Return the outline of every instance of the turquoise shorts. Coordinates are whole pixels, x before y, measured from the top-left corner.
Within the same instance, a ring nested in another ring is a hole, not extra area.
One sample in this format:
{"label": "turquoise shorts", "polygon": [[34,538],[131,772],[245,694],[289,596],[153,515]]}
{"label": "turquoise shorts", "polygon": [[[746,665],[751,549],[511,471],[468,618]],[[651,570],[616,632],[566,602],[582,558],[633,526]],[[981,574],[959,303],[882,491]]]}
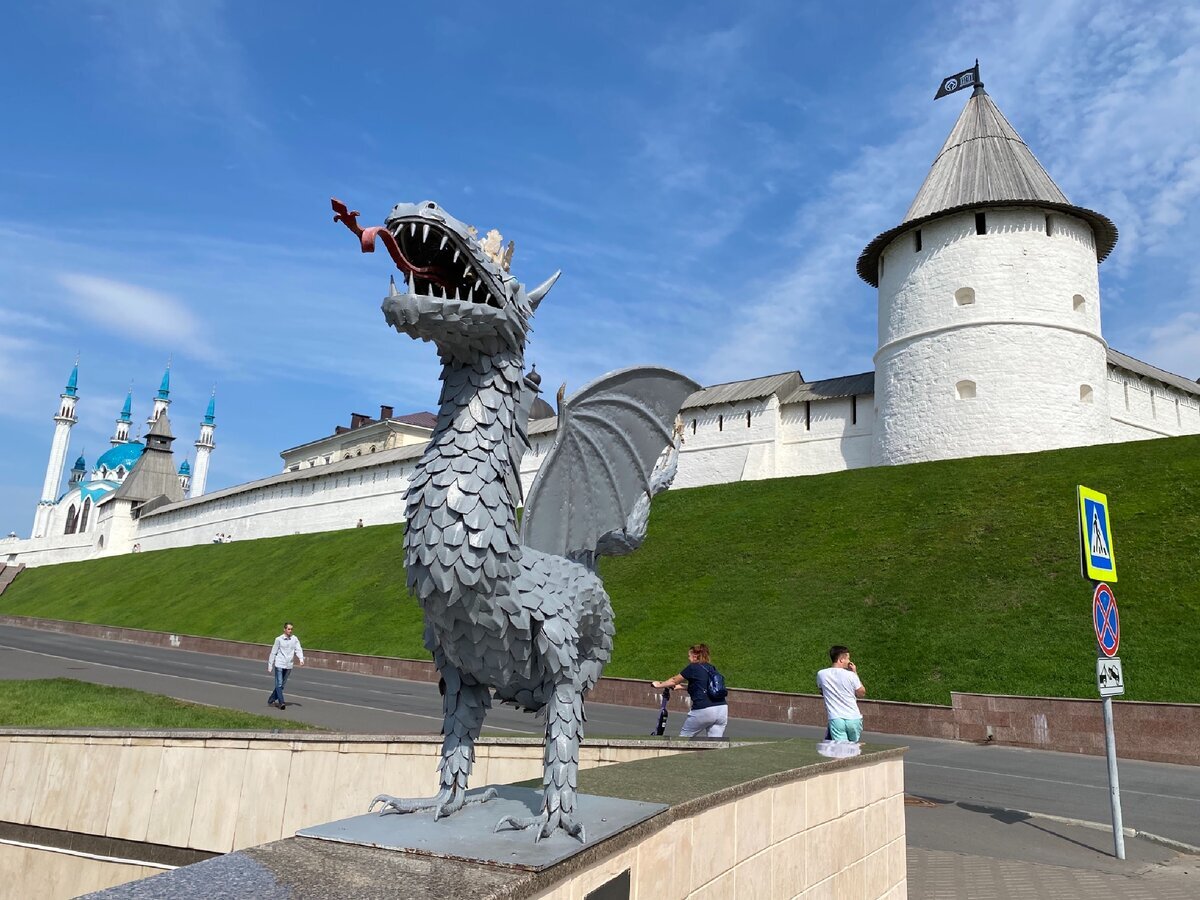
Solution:
{"label": "turquoise shorts", "polygon": [[857,742],[861,740],[864,720],[860,717],[853,719],[837,718],[829,720],[828,724],[831,740],[836,741],[842,741]]}

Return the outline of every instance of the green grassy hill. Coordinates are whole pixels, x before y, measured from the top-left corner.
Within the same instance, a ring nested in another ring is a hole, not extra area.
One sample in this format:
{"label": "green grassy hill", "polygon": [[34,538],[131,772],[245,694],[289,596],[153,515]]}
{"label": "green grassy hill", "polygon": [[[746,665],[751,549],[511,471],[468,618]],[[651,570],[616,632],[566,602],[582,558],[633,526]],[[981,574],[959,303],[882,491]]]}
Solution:
{"label": "green grassy hill", "polygon": [[[1081,483],[1110,495],[1128,699],[1200,702],[1200,679],[1195,678],[1200,595],[1195,563],[1200,536],[1200,436],[1034,454],[971,459],[671,491],[655,500],[647,545],[628,558],[605,561],[601,568],[617,614],[617,645],[608,675],[660,679],[682,667],[687,644],[706,641],[732,686],[808,692],[832,642],[850,645],[872,698],[948,703],[950,690],[1095,697],[1090,587],[1079,575],[1074,486]],[[420,612],[405,593],[398,525],[124,556],[24,571],[0,600],[0,612],[105,623],[268,643],[291,618],[306,647],[422,658]]]}

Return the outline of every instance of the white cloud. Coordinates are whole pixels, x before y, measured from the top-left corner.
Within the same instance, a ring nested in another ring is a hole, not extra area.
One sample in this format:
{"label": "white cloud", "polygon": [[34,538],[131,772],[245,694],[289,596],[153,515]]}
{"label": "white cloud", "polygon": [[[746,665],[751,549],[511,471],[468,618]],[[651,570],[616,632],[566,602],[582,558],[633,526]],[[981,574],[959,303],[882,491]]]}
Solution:
{"label": "white cloud", "polygon": [[55,278],[66,291],[65,300],[82,315],[105,330],[169,351],[177,349],[199,358],[212,359],[213,353],[202,337],[202,325],[183,302],[168,294],[113,279],[79,273],[62,273]]}
{"label": "white cloud", "polygon": [[1200,312],[1184,312],[1168,323],[1150,329],[1146,339],[1143,343],[1142,358],[1163,369],[1194,379],[1200,377]]}
{"label": "white cloud", "polygon": [[128,3],[117,0],[98,0],[93,21],[107,41],[98,42],[105,77],[114,76],[136,88],[137,96],[160,109],[220,122],[243,137],[246,129],[260,133],[266,130],[262,119],[255,113],[249,66],[226,21],[226,5],[218,0],[157,0],[151,4]]}

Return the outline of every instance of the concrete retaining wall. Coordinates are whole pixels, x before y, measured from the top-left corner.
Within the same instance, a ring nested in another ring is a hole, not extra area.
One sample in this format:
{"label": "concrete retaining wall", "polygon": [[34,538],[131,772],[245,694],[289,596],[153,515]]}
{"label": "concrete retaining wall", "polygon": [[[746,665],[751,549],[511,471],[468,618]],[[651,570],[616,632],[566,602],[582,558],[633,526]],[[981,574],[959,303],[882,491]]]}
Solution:
{"label": "concrete retaining wall", "polygon": [[903,900],[907,895],[902,759],[894,758],[771,786],[690,815],[683,815],[636,843],[536,895],[539,900],[583,900],[593,891],[629,869],[631,898],[713,900],[717,898],[828,897],[843,900]]}

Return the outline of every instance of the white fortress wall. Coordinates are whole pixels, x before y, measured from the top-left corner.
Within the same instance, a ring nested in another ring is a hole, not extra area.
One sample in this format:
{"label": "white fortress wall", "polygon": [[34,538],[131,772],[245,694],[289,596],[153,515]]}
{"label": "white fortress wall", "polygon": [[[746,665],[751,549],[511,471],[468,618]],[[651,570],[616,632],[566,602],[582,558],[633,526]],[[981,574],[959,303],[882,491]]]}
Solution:
{"label": "white fortress wall", "polygon": [[151,512],[138,521],[137,539],[143,551],[210,543],[219,532],[239,540],[354,528],[360,518],[365,525],[398,523],[404,521],[404,496],[414,461],[394,461],[350,471],[332,471],[333,465],[318,467],[311,477],[217,493]]}
{"label": "white fortress wall", "polygon": [[1173,386],[1146,380],[1135,373],[1110,364],[1108,371],[1109,408],[1112,421],[1112,440],[1123,441],[1200,433],[1200,398]]}
{"label": "white fortress wall", "polygon": [[1106,346],[1100,332],[1098,268],[1091,229],[1079,219],[1060,213],[1024,207],[983,209],[987,233],[978,234],[975,210],[949,215],[922,225],[919,251],[915,228],[896,237],[882,256],[879,296],[879,349],[875,357],[878,418],[876,430],[877,462],[889,464],[955,457],[1023,452],[1107,442],[1109,425]]}
{"label": "white fortress wall", "polygon": [[54,534],[38,538],[23,539],[9,538],[0,540],[0,562],[7,564],[23,564],[29,567],[67,562],[72,562],[90,558],[96,555],[95,543],[98,537],[98,531],[89,533],[68,535]]}
{"label": "white fortress wall", "polygon": [[781,411],[780,443],[776,476],[783,477],[817,474],[871,466],[872,462],[875,403],[874,394],[814,400],[786,404]]}
{"label": "white fortress wall", "polygon": [[704,407],[693,407],[682,412],[684,431],[678,473],[673,486],[681,488],[775,477],[779,427],[779,405],[777,397],[771,396]]}

